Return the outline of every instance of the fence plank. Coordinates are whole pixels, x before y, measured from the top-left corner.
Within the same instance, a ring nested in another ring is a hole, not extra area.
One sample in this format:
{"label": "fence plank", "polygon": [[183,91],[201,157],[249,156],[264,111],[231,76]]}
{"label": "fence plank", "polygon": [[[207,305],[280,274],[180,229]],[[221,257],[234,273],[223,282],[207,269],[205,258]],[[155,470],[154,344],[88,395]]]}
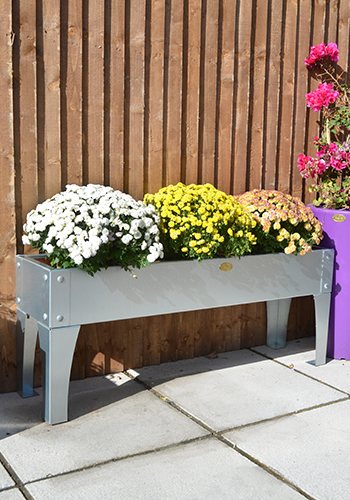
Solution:
{"label": "fence plank", "polygon": [[201,63],[203,67],[202,73],[203,77],[201,84],[202,89],[200,130],[204,136],[200,139],[202,145],[200,157],[200,166],[201,182],[214,184],[215,180],[216,126],[217,85],[218,38],[218,27],[219,5],[218,0],[210,0],[206,5],[205,33],[205,37],[202,43],[204,43],[204,52]]}
{"label": "fence plank", "polygon": [[232,173],[231,167],[232,157],[232,100],[233,96],[234,64],[235,42],[235,27],[236,3],[229,0],[224,0],[222,10],[222,41],[221,56],[220,93],[218,123],[218,157],[217,188],[227,193],[231,193]]}
{"label": "fence plank", "polygon": [[263,185],[267,190],[276,189],[276,167],[278,144],[278,125],[280,117],[280,90],[281,53],[282,23],[283,3],[279,0],[272,0],[270,4],[270,24],[271,28],[268,32],[269,41],[268,45],[269,55],[269,61],[267,73],[267,98],[266,119],[267,129],[265,132],[266,137],[265,168],[265,176]]}
{"label": "fence plank", "polygon": [[36,80],[36,33],[35,29],[36,21],[36,14],[35,1],[32,0],[21,4],[20,9],[20,30],[19,63],[19,100],[21,113],[20,128],[20,169],[23,186],[30,186],[30,189],[25,189],[22,198],[22,219],[25,220],[27,215],[38,203],[38,179],[37,148],[36,150],[37,138],[36,105],[36,93],[37,89]]}
{"label": "fence plank", "polygon": [[253,15],[255,19],[255,24],[252,34],[254,41],[253,87],[250,98],[251,118],[251,125],[249,126],[251,137],[251,149],[249,159],[250,168],[249,173],[249,189],[260,189],[262,186],[262,182],[265,158],[264,157],[264,126],[265,104],[265,82],[266,50],[267,26],[268,5],[265,0],[258,0],[256,6],[256,10]]}
{"label": "fence plank", "polygon": [[43,0],[43,54],[45,71],[44,75],[45,81],[45,119],[44,123],[45,137],[45,148],[44,152],[45,168],[45,198],[49,198],[56,193],[61,191],[62,172],[61,171],[61,149],[60,118],[61,114],[60,95],[60,4],[54,0]]}
{"label": "fence plank", "polygon": [[187,71],[186,94],[186,137],[185,160],[185,184],[198,183],[198,140],[199,118],[199,92],[200,70],[200,54],[201,32],[201,0],[189,0],[188,5],[188,58]]}
{"label": "fence plank", "polygon": [[300,5],[298,31],[298,38],[296,71],[295,88],[294,94],[295,104],[293,116],[294,124],[293,122],[294,131],[292,145],[292,183],[291,188],[294,196],[302,198],[303,192],[303,180],[299,172],[297,165],[298,155],[304,153],[305,147],[305,138],[307,131],[307,124],[306,120],[307,114],[307,109],[305,96],[308,88],[308,69],[306,68],[304,60],[308,56],[311,22],[311,5],[307,2],[301,2]]}
{"label": "fence plank", "polygon": [[15,183],[12,112],[13,108],[12,73],[12,46],[13,40],[11,10],[11,6],[7,0],[0,0],[0,38],[1,42],[0,63],[0,135],[1,139],[0,154],[0,208],[1,212],[0,223],[0,341],[0,392],[16,390],[16,370],[15,315],[15,274],[16,234],[15,189]]}
{"label": "fence plank", "polygon": [[169,34],[168,32],[169,42],[168,54],[166,65],[167,71],[166,78],[167,88],[164,97],[167,101],[166,105],[167,111],[167,115],[163,117],[166,121],[165,154],[165,163],[166,169],[165,181],[166,185],[175,184],[181,180],[181,128],[182,118],[181,114],[182,108],[181,104],[182,92],[182,52],[183,30],[183,0],[177,0],[176,5],[174,1],[170,5]]}
{"label": "fence plank", "polygon": [[125,71],[124,67],[125,63],[125,0],[117,0],[111,2],[111,47],[110,70],[110,126],[109,130],[110,136],[110,149],[109,153],[110,169],[109,176],[110,180],[110,184],[114,189],[118,189],[124,192],[124,140],[125,136],[124,123],[124,104],[125,90],[124,83]]}
{"label": "fence plank", "polygon": [[[313,29],[311,45],[317,45],[324,41],[326,14],[326,5],[328,3],[324,0],[319,0],[313,9],[312,16],[312,23]],[[309,120],[308,122],[307,151],[304,153],[314,156],[315,152],[314,147],[314,137],[319,135],[320,131],[317,121],[319,118],[319,112],[316,113],[309,108],[308,109]],[[306,203],[311,203],[314,198],[314,193],[309,193],[307,188],[304,197]],[[312,92],[317,88],[318,84],[315,80],[309,78],[310,85],[309,86],[308,92]],[[313,183],[311,179],[307,179],[305,183],[306,187]],[[310,47],[306,51],[307,57],[309,53]]]}
{"label": "fence plank", "polygon": [[104,65],[103,61],[104,51],[104,2],[97,0],[89,0],[88,10],[87,41],[87,68],[88,72],[87,77],[88,92],[87,99],[87,131],[85,131],[85,137],[87,149],[86,154],[87,180],[89,183],[104,184],[104,155],[103,151],[104,143]]}
{"label": "fence plank", "polygon": [[128,152],[129,156],[126,160],[128,163],[128,191],[137,199],[143,199],[144,173],[144,87],[144,68],[145,46],[145,17],[146,7],[145,0],[130,0],[130,102],[129,104],[130,112],[128,138],[129,144]]}
{"label": "fence plank", "polygon": [[278,180],[277,189],[285,193],[290,193],[291,164],[291,155],[293,128],[294,101],[294,87],[295,83],[294,64],[294,60],[291,56],[294,52],[296,40],[296,36],[297,28],[296,24],[297,18],[297,6],[296,2],[292,1],[286,3],[286,11],[285,20],[286,18],[283,53],[284,58],[283,63],[283,103],[281,111],[280,142],[278,161]]}
{"label": "fence plank", "polygon": [[251,38],[252,2],[245,2],[243,6],[240,2],[239,16],[236,19],[237,41],[236,54],[238,66],[237,69],[237,81],[235,85],[234,108],[234,130],[233,165],[234,172],[233,187],[233,194],[240,194],[246,191],[246,182],[248,165],[246,165],[247,157],[247,146],[249,119],[248,115],[249,107],[249,94],[251,81],[250,66],[251,44]]}
{"label": "fence plank", "polygon": [[148,167],[147,178],[148,180],[147,191],[151,193],[157,192],[163,186],[163,142],[164,138],[163,131],[163,100],[164,76],[163,72],[164,58],[164,41],[165,19],[165,3],[161,0],[155,0],[151,5],[150,49],[149,58],[150,62],[149,73],[149,93],[148,95],[149,103],[148,146],[148,154],[147,163]]}
{"label": "fence plank", "polygon": [[68,26],[67,41],[67,62],[66,103],[67,157],[67,183],[81,185],[83,181],[83,161],[82,154],[83,150],[82,131],[82,47],[83,37],[82,14],[82,0],[71,0],[68,5],[68,17],[67,22]]}

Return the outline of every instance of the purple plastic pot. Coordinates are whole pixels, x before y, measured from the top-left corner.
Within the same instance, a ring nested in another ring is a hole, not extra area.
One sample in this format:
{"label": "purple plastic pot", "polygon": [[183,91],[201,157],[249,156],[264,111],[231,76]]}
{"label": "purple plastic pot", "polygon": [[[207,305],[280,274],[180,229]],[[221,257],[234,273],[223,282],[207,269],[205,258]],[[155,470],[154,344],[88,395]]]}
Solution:
{"label": "purple plastic pot", "polygon": [[331,308],[329,324],[329,331],[327,355],[333,358],[350,360],[350,250],[350,212],[342,210],[334,210],[314,207],[313,205],[309,205],[317,219],[323,224],[323,229],[324,237],[321,242],[321,246],[327,248],[331,248],[335,250],[334,274],[333,279],[333,286],[331,298]]}

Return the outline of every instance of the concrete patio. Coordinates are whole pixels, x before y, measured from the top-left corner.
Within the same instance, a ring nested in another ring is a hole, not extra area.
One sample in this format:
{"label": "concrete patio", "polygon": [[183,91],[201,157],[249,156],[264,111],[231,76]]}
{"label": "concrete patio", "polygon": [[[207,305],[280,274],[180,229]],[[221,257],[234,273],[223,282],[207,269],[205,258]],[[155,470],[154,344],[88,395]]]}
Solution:
{"label": "concrete patio", "polygon": [[350,398],[350,361],[328,360],[326,365],[314,367],[314,337],[289,342],[286,348],[276,351],[264,346],[129,371],[125,373],[72,382],[70,386],[69,422],[53,426],[43,423],[41,389],[38,397],[23,399],[16,393],[0,394],[0,500],[88,500],[96,498],[100,500],[212,500],[216,499],[253,500],[336,500],[350,497]]}

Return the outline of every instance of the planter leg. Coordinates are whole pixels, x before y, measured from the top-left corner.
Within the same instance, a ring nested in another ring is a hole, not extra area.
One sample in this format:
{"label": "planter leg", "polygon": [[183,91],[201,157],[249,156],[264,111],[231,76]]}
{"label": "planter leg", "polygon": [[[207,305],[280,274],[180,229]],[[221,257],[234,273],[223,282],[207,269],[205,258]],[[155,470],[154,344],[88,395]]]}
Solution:
{"label": "planter leg", "polygon": [[316,366],[321,365],[326,363],[326,358],[328,337],[329,319],[330,309],[331,293],[326,294],[314,295],[315,312],[316,334],[316,359],[315,364]]}
{"label": "planter leg", "polygon": [[42,355],[43,381],[44,411],[44,420],[50,424],[57,424],[68,420],[68,397],[70,374],[74,351],[80,327],[78,326],[51,329],[39,324],[39,336]]}
{"label": "planter leg", "polygon": [[37,320],[18,309],[17,312],[17,389],[20,395],[25,398],[37,395],[39,394],[33,390],[34,368],[35,351],[38,331]]}
{"label": "planter leg", "polygon": [[272,348],[277,349],[283,348],[286,345],[287,329],[288,320],[291,302],[291,298],[286,299],[272,300],[266,302],[267,314],[267,345]]}

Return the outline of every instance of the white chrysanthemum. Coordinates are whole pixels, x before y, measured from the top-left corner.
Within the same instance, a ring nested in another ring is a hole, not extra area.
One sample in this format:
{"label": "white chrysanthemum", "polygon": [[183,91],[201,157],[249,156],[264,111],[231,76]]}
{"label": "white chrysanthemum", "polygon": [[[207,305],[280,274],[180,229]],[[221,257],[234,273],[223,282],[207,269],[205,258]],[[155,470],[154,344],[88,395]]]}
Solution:
{"label": "white chrysanthemum", "polygon": [[[158,226],[160,219],[154,207],[145,205],[142,201],[135,201],[130,195],[115,191],[110,187],[89,184],[88,186],[69,185],[64,192],[58,194],[40,204],[28,214],[24,230],[23,243],[30,244],[48,254],[50,259],[54,257],[70,267],[77,265],[86,268],[91,274],[100,268],[101,262],[92,260],[98,253],[102,246],[105,246],[104,255],[108,259],[108,263],[112,262],[114,253],[122,259],[121,264],[124,268],[128,268],[128,251],[130,255],[130,262],[145,266],[146,260],[150,262],[162,257],[162,247],[159,241],[159,231]],[[71,258],[71,264],[67,259]]]}

